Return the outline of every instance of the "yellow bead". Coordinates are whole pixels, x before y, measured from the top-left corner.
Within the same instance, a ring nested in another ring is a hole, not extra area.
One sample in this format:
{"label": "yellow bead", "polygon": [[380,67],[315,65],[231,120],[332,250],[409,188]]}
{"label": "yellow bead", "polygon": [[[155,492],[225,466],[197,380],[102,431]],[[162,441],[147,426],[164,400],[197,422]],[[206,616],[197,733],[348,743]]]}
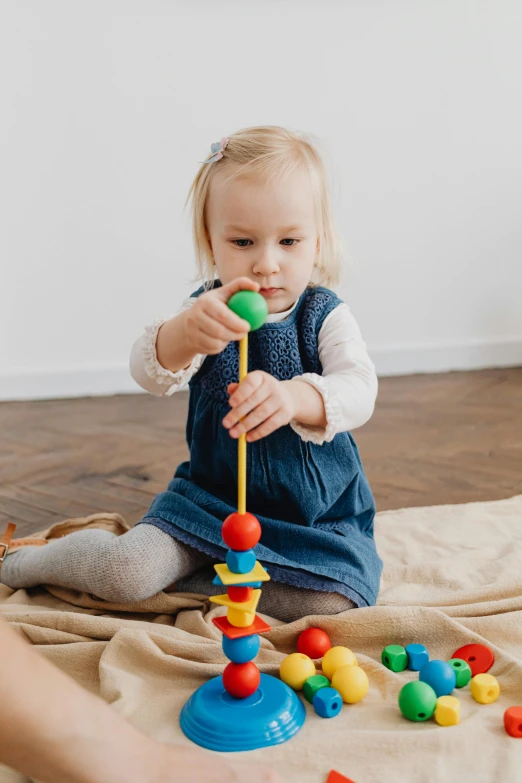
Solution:
{"label": "yellow bead", "polygon": [[500,691],[498,683],[495,677],[487,673],[481,673],[473,677],[470,682],[470,688],[473,698],[478,702],[483,704],[492,703],[498,698]]}
{"label": "yellow bead", "polygon": [[333,676],[331,686],[339,692],[344,702],[351,704],[358,702],[364,698],[368,691],[369,687],[369,682],[365,671],[356,665],[352,664],[348,664],[338,669]]}
{"label": "yellow bead", "polygon": [[306,680],[310,677],[316,674],[315,666],[312,660],[307,656],[301,653],[294,653],[287,656],[282,662],[280,666],[280,679],[295,690],[301,690]]}
{"label": "yellow bead", "polygon": [[437,723],[442,726],[449,726],[459,724],[460,718],[460,701],[455,697],[448,695],[444,695],[437,699],[434,716]]}
{"label": "yellow bead", "polygon": [[349,664],[353,665],[357,665],[357,661],[353,652],[347,648],[342,646],[336,646],[329,649],[325,654],[322,660],[322,669],[326,677],[331,680],[336,671],[342,667]]}
{"label": "yellow bead", "polygon": [[231,625],[236,627],[243,628],[250,626],[255,621],[255,612],[249,612],[231,607],[228,607],[227,618]]}

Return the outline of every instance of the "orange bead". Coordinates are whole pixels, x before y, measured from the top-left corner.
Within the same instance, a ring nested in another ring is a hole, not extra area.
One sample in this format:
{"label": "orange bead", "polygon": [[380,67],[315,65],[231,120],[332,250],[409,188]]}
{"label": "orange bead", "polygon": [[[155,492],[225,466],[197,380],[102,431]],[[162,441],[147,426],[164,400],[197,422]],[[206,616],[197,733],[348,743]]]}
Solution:
{"label": "orange bead", "polygon": [[231,549],[237,551],[244,551],[255,548],[261,536],[261,527],[259,522],[255,516],[248,512],[241,514],[235,512],[227,517],[224,522],[222,528],[222,537],[226,545]]}
{"label": "orange bead", "polygon": [[504,711],[504,726],[507,733],[511,736],[517,738],[522,738],[522,706],[513,706]]}

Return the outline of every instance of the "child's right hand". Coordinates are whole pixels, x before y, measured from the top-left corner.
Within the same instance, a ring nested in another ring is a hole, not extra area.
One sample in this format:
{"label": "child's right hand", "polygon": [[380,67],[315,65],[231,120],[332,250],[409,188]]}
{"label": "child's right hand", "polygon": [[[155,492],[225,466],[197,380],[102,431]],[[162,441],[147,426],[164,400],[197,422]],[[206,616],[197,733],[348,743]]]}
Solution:
{"label": "child's right hand", "polygon": [[184,335],[187,345],[192,353],[209,355],[218,354],[232,341],[239,341],[249,332],[250,326],[248,322],[242,319],[228,308],[227,303],[234,293],[243,290],[259,291],[260,286],[248,278],[241,277],[217,289],[209,291],[199,296],[196,302],[185,312],[184,327]]}

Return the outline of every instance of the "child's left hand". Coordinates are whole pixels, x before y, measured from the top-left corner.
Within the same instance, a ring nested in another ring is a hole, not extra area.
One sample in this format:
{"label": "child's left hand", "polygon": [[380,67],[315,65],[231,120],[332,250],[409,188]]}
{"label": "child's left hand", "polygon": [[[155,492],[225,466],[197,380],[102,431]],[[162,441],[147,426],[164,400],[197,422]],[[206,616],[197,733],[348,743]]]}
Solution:
{"label": "child's left hand", "polygon": [[247,433],[246,440],[250,442],[265,437],[281,427],[289,423],[295,417],[296,409],[295,399],[291,391],[292,381],[280,381],[264,371],[257,370],[249,373],[240,384],[232,382],[227,388],[230,398],[229,403],[232,409],[223,420],[223,424],[229,431],[232,438],[239,438],[241,434]]}

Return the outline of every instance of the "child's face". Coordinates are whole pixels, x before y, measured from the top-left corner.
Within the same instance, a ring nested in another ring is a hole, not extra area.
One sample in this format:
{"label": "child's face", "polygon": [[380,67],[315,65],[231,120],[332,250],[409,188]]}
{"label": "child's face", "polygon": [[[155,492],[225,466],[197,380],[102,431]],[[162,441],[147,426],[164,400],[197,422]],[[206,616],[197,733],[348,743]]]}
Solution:
{"label": "child's face", "polygon": [[248,277],[261,285],[260,293],[266,298],[270,313],[282,312],[290,308],[303,292],[310,281],[318,249],[318,240],[312,187],[308,176],[304,170],[296,170],[285,178],[266,183],[254,175],[236,177],[228,183],[224,183],[232,168],[228,167],[214,177],[208,197],[206,215],[207,231],[219,278],[225,284],[241,276]]}

